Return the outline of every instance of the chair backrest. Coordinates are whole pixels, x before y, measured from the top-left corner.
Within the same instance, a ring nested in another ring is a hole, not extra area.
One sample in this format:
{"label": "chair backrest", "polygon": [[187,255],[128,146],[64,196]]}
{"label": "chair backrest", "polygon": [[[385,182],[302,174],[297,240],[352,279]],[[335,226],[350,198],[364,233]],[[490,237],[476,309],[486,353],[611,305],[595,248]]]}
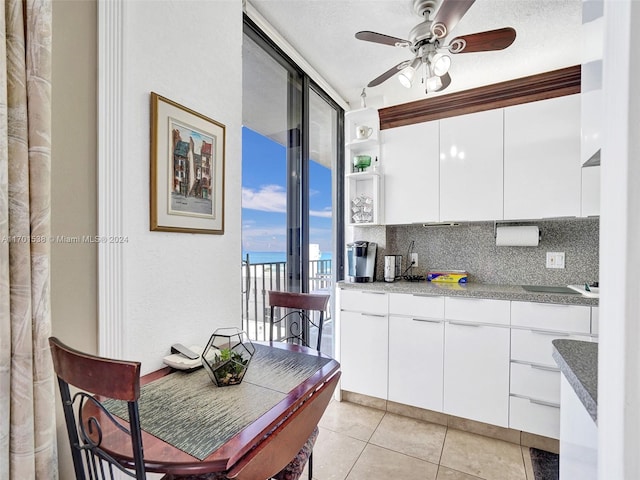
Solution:
{"label": "chair backrest", "polygon": [[248,453],[229,470],[227,477],[231,479],[242,480],[262,480],[272,477],[283,469],[300,450],[310,436],[320,420],[330,401],[341,374],[339,371],[312,394],[263,441],[255,448]]}
{"label": "chair backrest", "polygon": [[[320,351],[322,338],[322,333],[324,321],[324,316],[330,297],[328,294],[320,294],[298,293],[278,291],[273,290],[268,292],[268,296],[270,308],[270,340],[273,341],[273,335],[274,325],[284,321],[287,335],[283,340],[288,341],[294,340],[303,345],[309,347],[310,345],[310,329],[313,325],[318,328],[318,335],[316,345],[316,350]],[[288,313],[275,319],[275,309],[279,307],[288,309]],[[316,323],[310,313],[314,311],[318,311],[318,322]]]}
{"label": "chair backrest", "polygon": [[[145,473],[141,433],[137,402],[140,395],[140,362],[114,360],[87,354],[68,347],[55,337],[50,337],[49,341],[54,367],[58,380],[74,465],[76,480],[114,479],[114,471],[121,471],[136,479],[145,479]],[[125,468],[107,452],[101,448],[102,434],[115,426],[119,430],[131,437],[132,457],[135,467],[134,472]],[[128,405],[129,425],[124,425],[108,412],[99,401],[106,398],[126,401]],[[80,390],[71,397],[70,385]],[[100,425],[105,421],[114,423],[111,425]]]}

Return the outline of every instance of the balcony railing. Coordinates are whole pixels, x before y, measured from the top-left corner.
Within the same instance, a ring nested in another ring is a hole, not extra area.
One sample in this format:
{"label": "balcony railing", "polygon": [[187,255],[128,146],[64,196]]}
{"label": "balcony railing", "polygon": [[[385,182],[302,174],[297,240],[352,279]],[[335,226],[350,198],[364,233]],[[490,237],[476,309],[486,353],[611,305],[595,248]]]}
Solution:
{"label": "balcony railing", "polygon": [[[243,328],[252,340],[264,341],[269,339],[269,331],[270,309],[268,304],[267,291],[272,290],[286,291],[286,283],[287,273],[286,262],[251,263],[244,260],[242,264],[243,287],[242,298],[242,310]],[[332,260],[311,260],[309,264],[309,292],[325,292],[331,294],[332,290]],[[333,324],[331,316],[333,297],[325,316],[323,332],[322,351],[331,355],[333,348]]]}

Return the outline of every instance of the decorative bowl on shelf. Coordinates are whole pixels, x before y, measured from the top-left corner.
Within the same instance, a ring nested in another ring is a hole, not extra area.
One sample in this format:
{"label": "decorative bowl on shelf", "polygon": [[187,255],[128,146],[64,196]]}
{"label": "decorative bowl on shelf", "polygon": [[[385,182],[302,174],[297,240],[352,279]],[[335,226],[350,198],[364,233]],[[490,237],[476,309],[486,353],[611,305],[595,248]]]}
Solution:
{"label": "decorative bowl on shelf", "polygon": [[357,155],[353,157],[353,164],[355,172],[362,172],[371,165],[371,156],[367,155]]}

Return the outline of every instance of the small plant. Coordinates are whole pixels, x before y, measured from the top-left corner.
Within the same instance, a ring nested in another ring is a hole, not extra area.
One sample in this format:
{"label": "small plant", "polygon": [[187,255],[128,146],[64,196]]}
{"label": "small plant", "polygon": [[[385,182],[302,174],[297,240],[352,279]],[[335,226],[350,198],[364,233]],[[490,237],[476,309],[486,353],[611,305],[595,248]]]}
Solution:
{"label": "small plant", "polygon": [[214,371],[218,385],[230,385],[239,384],[241,381],[250,359],[244,359],[241,354],[230,349],[223,349],[216,353]]}
{"label": "small plant", "polygon": [[255,352],[255,348],[249,339],[246,333],[234,327],[217,329],[211,337],[201,357],[202,363],[213,382],[219,387],[240,384],[248,368],[251,358]]}

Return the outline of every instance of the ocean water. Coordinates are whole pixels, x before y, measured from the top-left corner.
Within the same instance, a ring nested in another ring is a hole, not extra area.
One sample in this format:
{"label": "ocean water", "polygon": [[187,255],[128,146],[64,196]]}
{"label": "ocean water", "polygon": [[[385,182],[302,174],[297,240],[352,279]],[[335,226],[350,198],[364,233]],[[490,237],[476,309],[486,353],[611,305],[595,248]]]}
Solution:
{"label": "ocean water", "polygon": [[[250,252],[243,251],[242,256],[243,262],[246,258],[247,254],[249,255],[249,260],[251,264],[285,262],[286,260],[286,252],[258,252],[248,251]],[[322,252],[319,260],[332,260],[332,252]]]}

